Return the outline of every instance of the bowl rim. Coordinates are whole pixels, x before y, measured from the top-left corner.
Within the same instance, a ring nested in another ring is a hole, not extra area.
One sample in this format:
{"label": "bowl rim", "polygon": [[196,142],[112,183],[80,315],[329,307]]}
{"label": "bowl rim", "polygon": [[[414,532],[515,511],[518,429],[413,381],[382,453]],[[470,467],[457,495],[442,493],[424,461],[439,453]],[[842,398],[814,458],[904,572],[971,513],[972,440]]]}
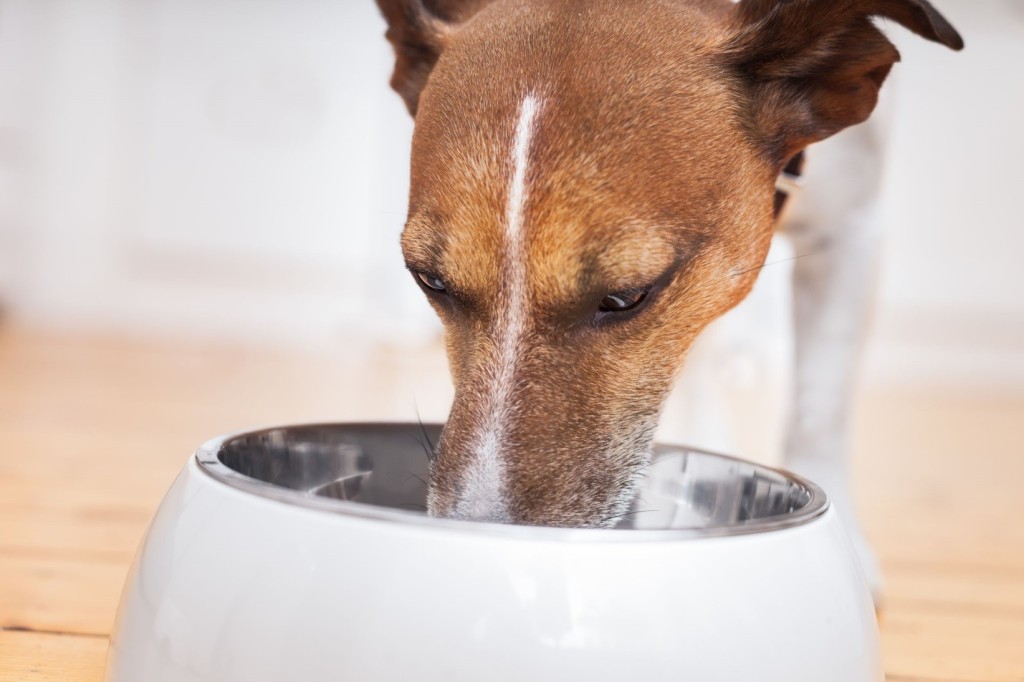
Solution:
{"label": "bowl rim", "polygon": [[764,534],[806,525],[824,515],[831,508],[831,501],[821,487],[809,480],[785,470],[690,446],[658,443],[657,447],[710,456],[739,463],[782,476],[804,488],[810,496],[808,502],[796,512],[753,520],[727,526],[636,529],[547,527],[437,518],[419,512],[319,496],[279,486],[247,476],[225,465],[218,457],[222,447],[231,440],[279,430],[339,428],[403,428],[442,425],[433,423],[359,421],[355,422],[315,422],[246,429],[211,438],[199,446],[192,458],[202,472],[216,482],[253,495],[291,506],[330,513],[351,518],[442,531],[509,537],[531,540],[621,542],[687,540]]}

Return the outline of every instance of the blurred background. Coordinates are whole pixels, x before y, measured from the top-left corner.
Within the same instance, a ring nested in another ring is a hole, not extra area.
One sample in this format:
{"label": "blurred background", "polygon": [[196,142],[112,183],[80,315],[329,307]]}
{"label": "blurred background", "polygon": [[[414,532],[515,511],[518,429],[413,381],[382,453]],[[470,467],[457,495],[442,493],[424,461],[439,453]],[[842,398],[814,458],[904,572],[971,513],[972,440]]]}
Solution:
{"label": "blurred background", "polygon": [[[377,348],[437,348],[439,325],[402,268],[396,240],[404,220],[411,121],[387,84],[392,61],[374,3],[331,0],[1,0],[0,5],[0,300],[6,325],[39,332],[359,355]],[[983,393],[1024,392],[1024,269],[1016,262],[1024,249],[1024,220],[1017,205],[1024,180],[1024,85],[1018,67],[1024,63],[1024,5],[1018,0],[944,0],[941,7],[968,39],[970,49],[957,55],[892,29],[904,56],[891,97],[896,101],[882,222],[886,239],[876,322],[864,377],[871,384],[939,387]],[[762,288],[770,313],[735,323],[761,346],[769,338],[775,358],[734,346],[718,361],[725,384],[764,385],[785,372],[788,265],[766,267]],[[422,410],[432,418],[443,418],[445,393],[425,394]]]}
{"label": "blurred background", "polygon": [[[158,499],[193,446],[211,435],[255,425],[327,419],[444,419],[451,395],[437,321],[403,267],[397,241],[405,216],[411,123],[399,98],[386,87],[393,60],[375,4],[363,0],[0,0],[0,559],[0,581],[21,580],[19,590],[0,591],[0,626],[29,622],[56,631],[101,635],[108,630],[124,568]],[[970,482],[989,490],[1016,459],[1024,409],[1024,222],[1020,204],[1024,178],[1024,3],[1020,0],[936,0],[969,45],[958,55],[889,27],[904,57],[891,90],[892,127],[880,229],[885,235],[876,315],[862,375],[856,446],[859,502],[900,604],[921,604],[941,592],[1002,609],[1009,589],[1014,623],[1024,623],[1024,534],[1001,526],[1007,510],[994,502],[966,521],[936,513]],[[667,412],[661,436],[767,460],[776,458],[786,406],[789,354],[789,264],[767,266],[753,298],[710,332]],[[999,567],[1000,593],[958,573],[922,592],[911,568],[924,555]],[[980,634],[981,652],[961,666],[942,667],[943,679],[966,679],[993,654]],[[911,619],[890,659],[898,673],[921,625]],[[55,594],[85,605],[70,614],[54,606]],[[768,262],[793,255],[780,241]],[[956,475],[921,471],[956,464]],[[892,517],[915,509],[902,526]],[[86,596],[78,586],[98,580]]]}

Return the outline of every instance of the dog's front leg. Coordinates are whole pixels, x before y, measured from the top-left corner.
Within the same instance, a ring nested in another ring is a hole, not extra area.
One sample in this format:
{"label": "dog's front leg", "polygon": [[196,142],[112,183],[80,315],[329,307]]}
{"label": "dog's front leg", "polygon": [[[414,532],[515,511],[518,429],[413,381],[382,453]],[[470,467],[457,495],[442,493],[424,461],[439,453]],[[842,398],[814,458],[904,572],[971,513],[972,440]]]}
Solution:
{"label": "dog's front leg", "polygon": [[787,467],[823,485],[843,519],[864,568],[865,576],[879,604],[882,571],[860,528],[851,489],[848,455],[850,446],[850,419],[861,352],[873,300],[878,250],[878,208],[886,115],[882,115],[810,149],[804,190],[793,206],[784,226],[799,257],[794,264],[795,370],[792,410],[785,449]]}

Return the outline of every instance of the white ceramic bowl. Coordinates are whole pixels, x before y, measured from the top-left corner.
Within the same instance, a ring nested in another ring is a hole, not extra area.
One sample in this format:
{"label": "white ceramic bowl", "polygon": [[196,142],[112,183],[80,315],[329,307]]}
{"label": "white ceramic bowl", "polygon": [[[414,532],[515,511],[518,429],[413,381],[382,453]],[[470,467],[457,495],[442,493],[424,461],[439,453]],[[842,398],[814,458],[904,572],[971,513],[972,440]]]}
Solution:
{"label": "white ceramic bowl", "polygon": [[659,447],[637,507],[616,530],[581,530],[493,525],[428,518],[422,512],[427,461],[419,442],[439,428],[414,425],[326,425],[272,429],[213,440],[199,449],[170,490],[157,513],[126,584],[108,661],[107,682],[312,682],[509,681],[879,682],[882,678],[873,604],[837,517],[819,488],[794,476],[737,460],[683,448]]}

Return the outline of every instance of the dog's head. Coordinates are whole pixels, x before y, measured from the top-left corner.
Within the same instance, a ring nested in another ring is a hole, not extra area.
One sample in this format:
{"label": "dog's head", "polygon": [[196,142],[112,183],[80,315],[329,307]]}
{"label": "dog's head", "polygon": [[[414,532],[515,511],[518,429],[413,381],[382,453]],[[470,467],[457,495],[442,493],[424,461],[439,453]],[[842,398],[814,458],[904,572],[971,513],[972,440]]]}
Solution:
{"label": "dog's head", "polygon": [[432,467],[429,508],[434,515],[530,524],[604,526],[625,510],[648,454],[655,423],[687,348],[704,326],[745,297],[771,243],[775,179],[788,159],[807,145],[864,120],[875,106],[879,88],[899,54],[872,22],[872,16],[893,19],[926,38],[960,48],[960,36],[925,0],[691,0],[379,0],[398,59],[392,83],[415,117],[410,208],[402,245],[409,270],[443,320],[457,394]]}

